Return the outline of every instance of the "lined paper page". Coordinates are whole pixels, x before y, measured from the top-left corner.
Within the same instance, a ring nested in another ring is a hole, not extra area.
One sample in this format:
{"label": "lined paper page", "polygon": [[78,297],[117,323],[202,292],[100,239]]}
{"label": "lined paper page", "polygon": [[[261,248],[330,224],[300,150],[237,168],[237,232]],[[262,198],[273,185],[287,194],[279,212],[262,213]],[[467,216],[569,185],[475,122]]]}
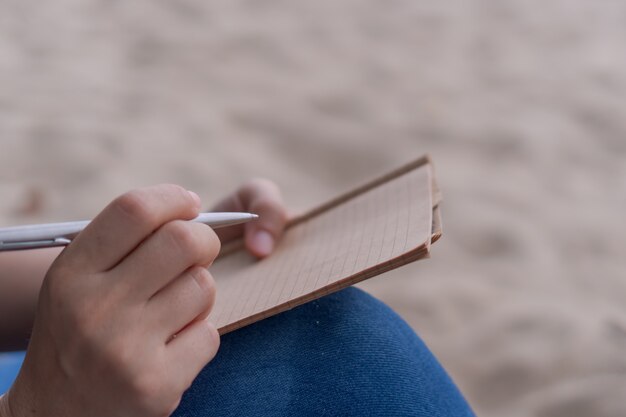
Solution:
{"label": "lined paper page", "polygon": [[268,258],[258,261],[243,250],[219,258],[211,268],[217,287],[217,299],[210,318],[219,330],[224,333],[287,309],[427,255],[433,226],[433,211],[431,167],[426,163],[337,204],[315,215],[310,216],[288,228],[274,253]]}

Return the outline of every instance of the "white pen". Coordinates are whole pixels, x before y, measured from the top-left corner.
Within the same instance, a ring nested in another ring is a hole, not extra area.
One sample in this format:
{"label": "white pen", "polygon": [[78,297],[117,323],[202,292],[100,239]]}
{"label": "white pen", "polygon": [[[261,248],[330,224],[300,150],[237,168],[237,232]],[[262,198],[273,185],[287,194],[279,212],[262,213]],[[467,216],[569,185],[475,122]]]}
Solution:
{"label": "white pen", "polygon": [[[0,228],[0,251],[18,250],[62,246],[68,245],[76,235],[84,229],[90,222],[90,220],[69,222],[29,225]],[[217,228],[239,224],[258,218],[258,215],[250,213],[232,212],[214,212],[210,213],[200,213],[200,215],[189,221],[203,223],[213,228]]]}

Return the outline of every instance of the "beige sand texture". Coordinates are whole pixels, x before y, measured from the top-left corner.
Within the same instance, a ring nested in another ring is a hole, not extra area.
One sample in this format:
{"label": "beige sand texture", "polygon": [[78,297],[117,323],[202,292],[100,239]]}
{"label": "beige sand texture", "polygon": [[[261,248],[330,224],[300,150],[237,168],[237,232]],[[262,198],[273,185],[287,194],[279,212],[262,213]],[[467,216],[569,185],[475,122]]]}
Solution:
{"label": "beige sand texture", "polygon": [[250,176],[266,176],[279,183],[291,208],[299,211],[429,151],[434,158],[443,195],[444,237],[433,249],[433,258],[376,278],[363,286],[393,306],[422,335],[481,416],[599,417],[626,416],[626,2],[615,0],[387,0],[150,1],[74,0],[40,1],[12,0],[0,2],[0,224],[91,218],[110,199],[129,188],[166,181],[179,183],[199,192],[208,204]]}

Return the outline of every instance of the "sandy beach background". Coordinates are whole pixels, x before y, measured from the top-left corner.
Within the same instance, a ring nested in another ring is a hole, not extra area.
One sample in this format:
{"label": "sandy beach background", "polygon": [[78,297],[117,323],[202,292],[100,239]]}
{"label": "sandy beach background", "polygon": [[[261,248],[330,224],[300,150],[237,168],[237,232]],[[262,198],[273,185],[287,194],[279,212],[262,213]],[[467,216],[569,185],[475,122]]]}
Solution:
{"label": "sandy beach background", "polygon": [[11,0],[0,2],[0,225],[92,218],[111,198],[135,186],[174,181],[200,193],[207,205],[252,176],[265,176],[279,183],[290,207],[297,212],[427,152],[434,158],[443,195],[444,237],[433,249],[433,258],[375,278],[362,286],[398,310],[438,356],[480,416],[593,417],[626,416],[626,21],[626,3],[618,0],[450,0],[446,1],[372,0],[165,1],[59,0],[55,2]]}

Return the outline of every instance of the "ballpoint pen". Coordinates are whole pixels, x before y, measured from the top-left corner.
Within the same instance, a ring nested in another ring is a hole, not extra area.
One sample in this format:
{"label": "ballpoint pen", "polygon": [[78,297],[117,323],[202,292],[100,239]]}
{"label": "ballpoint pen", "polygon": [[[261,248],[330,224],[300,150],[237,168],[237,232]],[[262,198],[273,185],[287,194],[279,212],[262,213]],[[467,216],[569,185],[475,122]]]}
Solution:
{"label": "ballpoint pen", "polygon": [[[68,245],[76,235],[86,227],[91,221],[82,221],[16,226],[0,228],[0,251],[19,250],[63,246]],[[212,213],[200,213],[200,215],[189,221],[207,224],[214,229],[243,223],[258,218],[258,215],[250,213],[230,212],[214,212]]]}

